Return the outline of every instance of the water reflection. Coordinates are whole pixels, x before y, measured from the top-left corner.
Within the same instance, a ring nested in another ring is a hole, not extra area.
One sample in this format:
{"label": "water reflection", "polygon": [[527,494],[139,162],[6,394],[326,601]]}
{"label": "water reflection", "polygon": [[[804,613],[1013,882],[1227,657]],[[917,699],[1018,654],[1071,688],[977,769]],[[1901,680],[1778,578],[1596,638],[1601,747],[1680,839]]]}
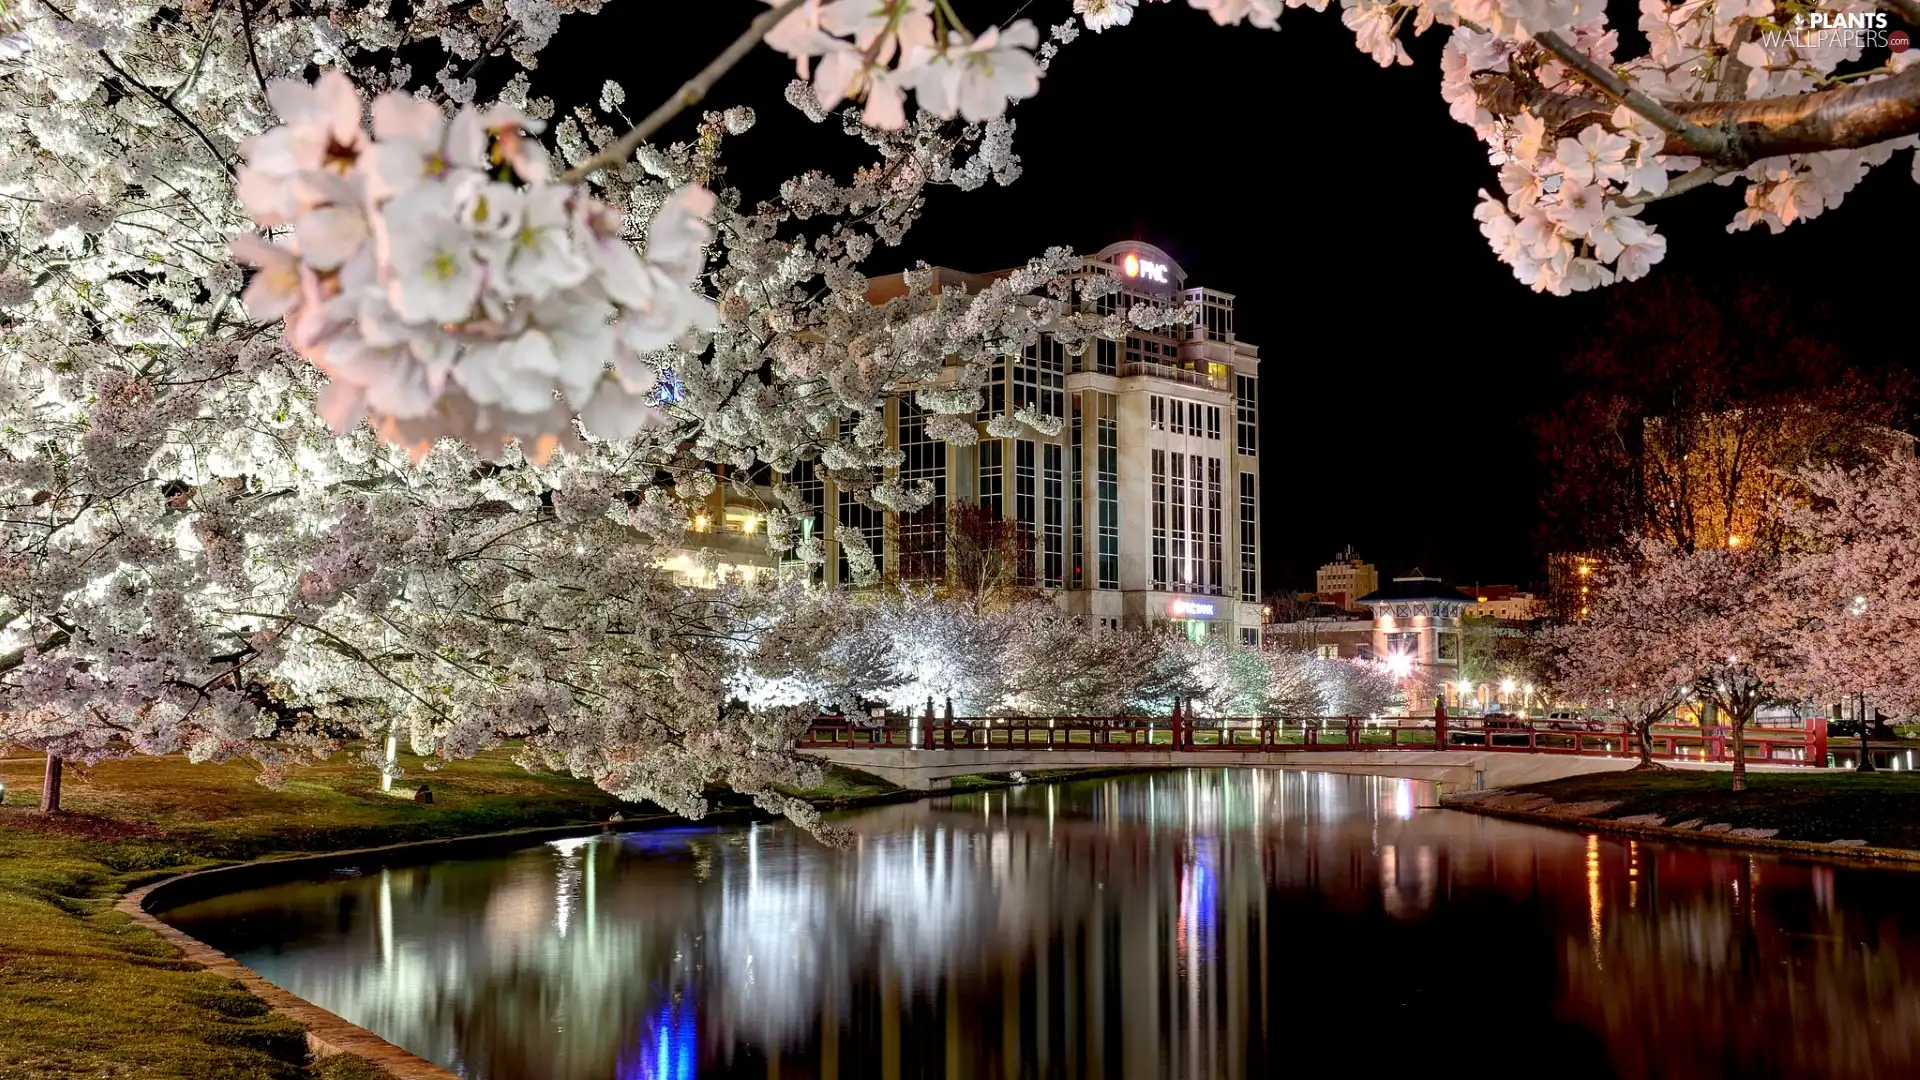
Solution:
{"label": "water reflection", "polygon": [[783,825],[672,830],[560,842],[498,858],[402,869],[224,897],[168,916],[283,985],[475,1080],[759,1076],[1231,1078],[1321,1072],[1315,1063],[1337,1053],[1365,1075],[1404,1069],[1582,1077],[1912,1075],[1920,1030],[1920,989],[1905,971],[1915,958],[1920,880],[1909,875],[1636,843],[1431,810],[1432,791],[1411,781],[1254,771],[1195,770],[944,798],[852,815],[853,846],[827,852]]}

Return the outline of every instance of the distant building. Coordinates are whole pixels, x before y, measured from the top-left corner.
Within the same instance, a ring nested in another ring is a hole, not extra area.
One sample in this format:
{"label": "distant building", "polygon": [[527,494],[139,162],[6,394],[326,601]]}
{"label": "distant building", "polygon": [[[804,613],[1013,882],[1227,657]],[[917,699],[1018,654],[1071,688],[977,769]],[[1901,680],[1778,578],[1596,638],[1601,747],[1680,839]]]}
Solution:
{"label": "distant building", "polygon": [[1319,598],[1326,603],[1335,604],[1349,611],[1363,611],[1360,598],[1376,591],[1379,587],[1378,571],[1374,566],[1361,560],[1350,546],[1332,561],[1320,567],[1316,575],[1316,587]]}
{"label": "distant building", "polygon": [[1465,618],[1486,618],[1511,621],[1531,621],[1545,616],[1546,604],[1533,594],[1509,585],[1477,585],[1469,587],[1463,587],[1462,591],[1473,597],[1475,601],[1465,612]]}
{"label": "distant building", "polygon": [[[930,483],[934,500],[907,515],[880,509],[855,491],[839,487],[826,463],[802,460],[783,479],[801,499],[795,538],[822,541],[826,564],[809,566],[765,548],[765,508],[779,504],[764,469],[717,486],[679,549],[663,563],[683,583],[699,585],[775,572],[837,588],[857,578],[847,552],[863,547],[881,580],[935,585],[949,578],[948,504],[974,505],[1013,526],[1028,548],[1018,582],[1050,594],[1067,613],[1103,626],[1169,626],[1196,639],[1210,636],[1254,648],[1260,641],[1258,350],[1233,330],[1233,295],[1194,285],[1170,255],[1150,244],[1121,241],[1087,258],[1081,276],[1108,278],[1119,290],[1080,302],[1084,314],[1105,316],[1141,303],[1194,304],[1198,318],[1189,325],[1134,332],[1075,351],[1049,335],[996,362],[981,392],[974,445],[938,440],[913,396],[889,398],[878,413],[887,446],[899,452],[898,480]],[[1013,271],[973,274],[933,267],[919,273],[941,288],[980,292]],[[881,305],[910,291],[904,274],[871,279],[867,300]],[[1003,437],[1006,417],[1023,408],[1059,424],[1053,436],[1027,427]],[[951,384],[962,372],[951,363],[937,380]]]}
{"label": "distant building", "polygon": [[1356,659],[1373,656],[1373,620],[1365,616],[1353,616],[1339,609],[1331,609],[1324,612],[1267,624],[1263,637],[1265,647],[1269,650],[1310,652],[1329,659]]}

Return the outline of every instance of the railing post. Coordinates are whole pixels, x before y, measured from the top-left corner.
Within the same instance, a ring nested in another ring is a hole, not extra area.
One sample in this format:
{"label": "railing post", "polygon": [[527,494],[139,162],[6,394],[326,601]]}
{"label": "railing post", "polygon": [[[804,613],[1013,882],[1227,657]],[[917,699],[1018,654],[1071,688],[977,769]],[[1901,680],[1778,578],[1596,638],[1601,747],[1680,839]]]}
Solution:
{"label": "railing post", "polygon": [[1436,696],[1434,716],[1435,722],[1435,750],[1445,750],[1448,739],[1448,715],[1442,698]]}
{"label": "railing post", "polygon": [[1809,763],[1814,767],[1825,768],[1828,762],[1828,746],[1827,716],[1822,715],[1808,718],[1805,736]]}
{"label": "railing post", "polygon": [[1171,719],[1171,749],[1176,750],[1182,749],[1182,739],[1183,717],[1180,701],[1176,698]]}

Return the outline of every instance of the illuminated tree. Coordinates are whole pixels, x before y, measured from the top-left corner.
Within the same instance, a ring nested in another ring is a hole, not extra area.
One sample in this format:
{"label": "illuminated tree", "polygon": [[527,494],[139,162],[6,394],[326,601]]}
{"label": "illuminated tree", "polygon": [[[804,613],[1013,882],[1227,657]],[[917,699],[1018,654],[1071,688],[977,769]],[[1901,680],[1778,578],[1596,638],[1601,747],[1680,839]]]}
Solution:
{"label": "illuminated tree", "polygon": [[1653,283],[1611,309],[1603,332],[1570,355],[1563,366],[1572,391],[1566,402],[1536,423],[1535,435],[1547,481],[1541,495],[1549,546],[1556,550],[1598,550],[1622,554],[1641,536],[1691,549],[1746,544],[1772,549],[1784,538],[1781,509],[1805,493],[1796,475],[1805,467],[1862,465],[1895,442],[1913,410],[1913,378],[1902,369],[1857,364],[1831,343],[1825,328],[1835,315],[1764,287],[1739,283],[1707,287],[1683,279]]}
{"label": "illuminated tree", "polygon": [[[746,589],[691,595],[657,569],[724,470],[784,476],[810,462],[862,504],[904,514],[929,506],[929,487],[900,481],[880,403],[911,394],[932,438],[968,444],[992,364],[1047,334],[1069,351],[1183,317],[1149,304],[1101,315],[1117,284],[1068,250],[1052,250],[969,294],[911,272],[904,295],[870,305],[865,270],[878,247],[900,243],[940,186],[968,190],[1018,177],[1008,104],[1031,97],[1081,23],[967,28],[948,0],[780,0],[661,107],[630,123],[616,82],[593,103],[544,100],[529,77],[565,19],[593,16],[599,0],[485,0],[463,5],[21,1],[0,44],[0,498],[7,510],[0,564],[0,693],[11,739],[79,758],[182,751],[204,760],[250,753],[278,766],[364,738],[403,732],[420,751],[456,757],[511,739],[534,761],[696,815],[706,784],[722,781],[787,807],[776,791],[809,775],[785,749],[802,715],[725,708],[738,656],[780,620]],[[1718,177],[1747,181],[1740,226],[1782,226],[1823,211],[1920,129],[1913,52],[1858,70],[1837,50],[1800,51],[1766,36],[1774,11],[1694,5],[1646,10],[1650,54],[1615,66],[1603,17],[1575,0],[1356,2],[1341,17],[1380,64],[1406,63],[1398,31],[1449,27],[1441,93],[1498,158],[1500,189],[1475,211],[1496,253],[1532,288],[1560,293],[1643,276],[1666,248],[1638,206]],[[797,61],[788,101],[864,144],[869,161],[843,180],[799,165],[774,197],[750,204],[728,181],[722,152],[757,121],[748,108],[701,113],[684,143],[656,137],[762,40]],[[770,546],[823,560],[819,537],[795,537],[805,498],[782,483],[764,517]],[[1279,0],[1199,0],[1218,23],[1277,24]],[[1060,423],[1020,410],[994,421],[997,437]],[[1094,30],[1123,24],[1116,3],[1082,5]],[[846,657],[838,686],[870,679],[871,654]],[[856,576],[872,559],[842,545]],[[505,79],[483,98],[475,72]],[[1888,0],[1912,24],[1913,0]]]}
{"label": "illuminated tree", "polygon": [[1610,567],[1600,579],[1599,596],[1586,618],[1555,627],[1548,632],[1546,644],[1552,658],[1552,686],[1557,696],[1623,723],[1635,738],[1640,761],[1636,769],[1662,769],[1653,759],[1651,729],[1685,700],[1698,673],[1687,658],[1667,648],[1682,629],[1675,620],[1689,617],[1685,607],[1634,602],[1650,570],[1646,566],[1623,562]]}
{"label": "illuminated tree", "polygon": [[1687,681],[1695,693],[1718,708],[1732,734],[1733,789],[1745,790],[1745,729],[1761,706],[1791,696],[1804,682],[1804,659],[1800,651],[1799,622],[1777,558],[1749,548],[1690,551],[1647,540],[1640,545],[1632,568],[1616,568],[1597,591],[1590,619],[1603,618],[1602,629],[1588,636],[1581,626],[1569,629],[1563,641],[1580,652],[1570,657],[1569,685],[1602,700],[1611,699],[1650,716],[1666,679],[1677,676]]}

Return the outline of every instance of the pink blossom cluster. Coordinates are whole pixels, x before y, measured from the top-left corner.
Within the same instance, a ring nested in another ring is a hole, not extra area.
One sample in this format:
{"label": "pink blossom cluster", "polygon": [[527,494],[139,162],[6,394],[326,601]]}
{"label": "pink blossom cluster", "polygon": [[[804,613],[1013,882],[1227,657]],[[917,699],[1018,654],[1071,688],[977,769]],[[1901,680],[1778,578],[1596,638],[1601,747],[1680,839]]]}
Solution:
{"label": "pink blossom cluster", "polygon": [[691,287],[703,268],[714,196],[696,184],[681,188],[652,216],[644,257],[624,234],[623,215],[573,185],[549,180],[544,150],[527,134],[539,125],[513,109],[464,106],[449,120],[436,103],[396,92],[372,101],[370,132],[362,128],[362,104],[348,78],[329,70],[312,85],[281,79],[269,85],[270,102],[283,123],[246,142],[237,195],[256,224],[279,237],[243,236],[233,245],[236,258],[258,268],[242,299],[255,319],[286,318],[287,342],[329,377],[319,401],[323,418],[342,434],[367,418],[390,440],[422,455],[441,437],[457,437],[497,453],[507,439],[521,439],[537,457],[572,437],[575,414],[590,434],[616,440],[675,422],[658,404],[656,367],[646,357],[718,321],[714,304]]}

